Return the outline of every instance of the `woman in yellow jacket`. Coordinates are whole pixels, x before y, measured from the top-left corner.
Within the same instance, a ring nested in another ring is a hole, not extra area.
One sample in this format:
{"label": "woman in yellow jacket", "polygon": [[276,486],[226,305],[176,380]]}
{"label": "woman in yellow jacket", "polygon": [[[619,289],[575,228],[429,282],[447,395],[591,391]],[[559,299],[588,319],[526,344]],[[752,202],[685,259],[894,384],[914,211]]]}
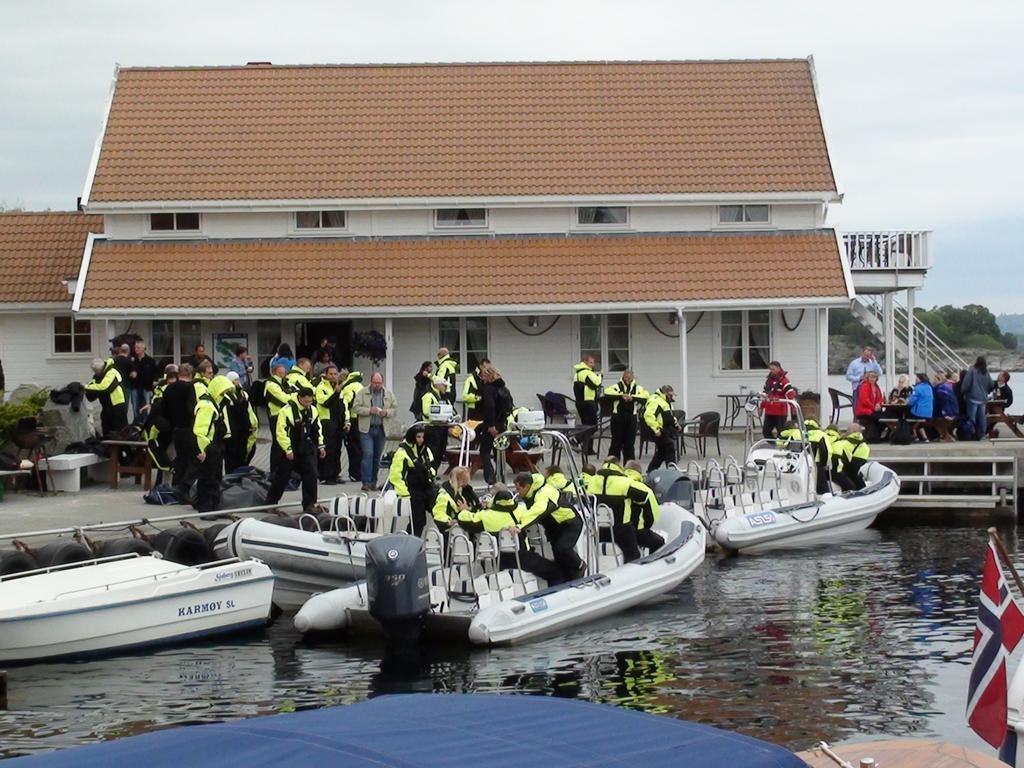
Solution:
{"label": "woman in yellow jacket", "polygon": [[426,510],[432,490],[435,475],[431,451],[425,444],[425,432],[423,426],[413,426],[407,431],[404,439],[393,455],[389,471],[389,481],[399,498],[408,498],[411,507],[414,535],[420,536],[426,522]]}

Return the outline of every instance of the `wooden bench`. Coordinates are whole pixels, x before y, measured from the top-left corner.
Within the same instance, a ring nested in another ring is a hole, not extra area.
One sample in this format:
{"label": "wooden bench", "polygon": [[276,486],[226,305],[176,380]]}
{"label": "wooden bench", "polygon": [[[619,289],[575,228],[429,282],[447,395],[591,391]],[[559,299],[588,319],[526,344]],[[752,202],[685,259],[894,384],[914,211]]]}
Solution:
{"label": "wooden bench", "polygon": [[[482,470],[482,463],[479,449],[469,451],[469,463],[468,467],[471,477],[477,471]],[[449,475],[454,467],[459,466],[460,450],[457,448],[446,450],[446,458],[448,463],[448,467],[445,471],[445,475]]]}
{"label": "wooden bench", "polygon": [[[145,441],[111,440],[103,440],[102,444],[111,448],[110,455],[110,483],[112,489],[118,489],[120,476],[124,474],[135,476],[136,486],[142,481],[144,490],[149,491],[152,486],[152,459],[147,449],[149,444]],[[122,448],[132,448],[141,449],[142,463],[122,464],[120,455]]]}
{"label": "wooden bench", "polygon": [[72,454],[58,454],[39,461],[39,469],[47,472],[52,489],[58,491],[76,493],[81,490],[81,469],[104,463],[108,460],[94,453],[74,453]]}
{"label": "wooden bench", "polygon": [[902,419],[896,418],[879,418],[878,422],[887,426],[891,429],[901,421],[905,421],[915,432],[920,427],[934,429],[938,434],[939,438],[943,441],[951,442],[955,440],[951,430],[955,422],[942,417],[927,419],[912,417],[907,417]]}

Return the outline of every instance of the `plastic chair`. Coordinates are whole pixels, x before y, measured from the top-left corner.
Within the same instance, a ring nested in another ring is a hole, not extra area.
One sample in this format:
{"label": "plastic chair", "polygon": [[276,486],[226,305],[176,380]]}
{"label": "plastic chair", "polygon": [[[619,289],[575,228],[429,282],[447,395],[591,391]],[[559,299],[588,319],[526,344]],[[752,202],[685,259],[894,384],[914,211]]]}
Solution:
{"label": "plastic chair", "polygon": [[698,456],[707,457],[707,439],[711,437],[715,438],[717,455],[721,456],[721,452],[719,440],[720,412],[702,412],[693,421],[688,424],[686,431],[689,436],[694,439],[697,447]]}
{"label": "plastic chair", "polygon": [[[833,388],[828,388],[828,392],[831,400],[832,408],[830,423],[834,424],[838,424],[842,409],[850,408],[852,414],[854,401],[851,395],[839,391]],[[848,402],[843,403],[840,399],[844,399]]]}

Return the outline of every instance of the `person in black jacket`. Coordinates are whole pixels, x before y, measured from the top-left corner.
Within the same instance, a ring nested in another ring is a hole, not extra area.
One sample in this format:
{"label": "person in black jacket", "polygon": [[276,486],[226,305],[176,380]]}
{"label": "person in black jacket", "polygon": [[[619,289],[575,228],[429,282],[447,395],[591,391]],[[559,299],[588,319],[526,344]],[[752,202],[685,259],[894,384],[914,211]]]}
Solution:
{"label": "person in black jacket", "polygon": [[185,361],[192,366],[193,370],[197,369],[204,360],[209,360],[212,366],[213,375],[218,374],[218,367],[208,355],[206,354],[205,345],[200,343],[195,346],[193,355]]}
{"label": "person in black jacket", "polygon": [[480,411],[482,422],[477,429],[481,462],[485,480],[490,486],[496,482],[496,474],[494,464],[494,440],[498,433],[505,430],[508,418],[514,408],[511,395],[498,369],[491,366],[480,371],[481,383],[481,396]]}
{"label": "person in black jacket", "polygon": [[131,348],[126,344],[120,344],[112,348],[112,358],[114,366],[121,377],[121,384],[124,394],[126,403],[131,403],[131,379],[132,361],[130,356]]}
{"label": "person in black jacket", "polygon": [[151,402],[156,375],[156,361],[146,353],[146,344],[138,339],[134,345],[131,368],[129,375],[132,408],[137,420]]}
{"label": "person in black jacket", "polygon": [[409,410],[413,415],[415,421],[419,421],[422,417],[422,396],[431,388],[433,381],[433,364],[429,361],[424,361],[419,371],[414,377],[414,390],[412,403]]}
{"label": "person in black jacket", "polygon": [[167,385],[162,396],[162,413],[171,431],[175,452],[172,481],[173,485],[186,491],[189,484],[187,480],[189,461],[194,443],[192,431],[196,401],[195,389],[192,382],[193,370],[191,364],[185,363],[179,367],[177,380]]}

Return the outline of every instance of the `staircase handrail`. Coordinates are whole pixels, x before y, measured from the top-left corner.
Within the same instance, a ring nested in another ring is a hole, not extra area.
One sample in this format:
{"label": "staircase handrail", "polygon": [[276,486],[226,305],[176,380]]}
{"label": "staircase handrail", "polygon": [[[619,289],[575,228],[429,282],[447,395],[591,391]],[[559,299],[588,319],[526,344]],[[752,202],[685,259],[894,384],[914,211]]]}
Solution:
{"label": "staircase handrail", "polygon": [[[919,336],[923,336],[928,348],[928,356],[935,359],[945,369],[952,369],[961,370],[969,366],[967,362],[925,323],[915,315],[913,319],[916,332]],[[909,340],[908,323],[909,313],[905,305],[894,299],[894,326],[904,345]],[[881,300],[877,295],[858,295],[859,302],[866,308],[880,321],[884,322],[884,309]],[[916,347],[916,351],[920,352],[920,347]]]}

